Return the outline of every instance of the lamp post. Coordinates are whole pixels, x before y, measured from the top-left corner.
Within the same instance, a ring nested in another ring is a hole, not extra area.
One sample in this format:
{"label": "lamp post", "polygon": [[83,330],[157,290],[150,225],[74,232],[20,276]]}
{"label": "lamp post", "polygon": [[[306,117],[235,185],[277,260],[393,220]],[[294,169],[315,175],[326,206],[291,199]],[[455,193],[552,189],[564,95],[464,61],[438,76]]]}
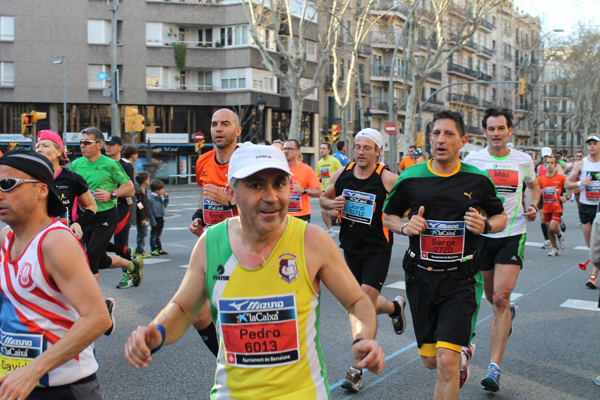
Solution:
{"label": "lamp post", "polygon": [[263,112],[267,103],[265,99],[263,98],[262,93],[259,93],[258,97],[256,101],[256,107],[259,113],[259,134],[261,139],[265,139],[265,138],[262,131],[263,127]]}
{"label": "lamp post", "polygon": [[521,62],[518,71],[517,69],[516,77],[517,81],[519,78],[519,74],[526,61],[529,56],[533,51],[546,37],[552,33],[560,33],[564,32],[564,29],[553,29],[539,39],[539,41],[533,46],[531,48],[523,58],[523,62]]}
{"label": "lamp post", "polygon": [[370,123],[370,119],[372,116],[373,115],[368,107],[367,108],[364,114],[365,120],[365,127],[370,128],[371,124]]}
{"label": "lamp post", "polygon": [[66,143],[67,137],[66,138],[67,130],[67,89],[66,84],[67,80],[66,75],[66,56],[58,56],[52,64],[63,64],[63,70],[64,74],[63,79],[63,95],[64,93],[63,100],[63,143],[67,144]]}

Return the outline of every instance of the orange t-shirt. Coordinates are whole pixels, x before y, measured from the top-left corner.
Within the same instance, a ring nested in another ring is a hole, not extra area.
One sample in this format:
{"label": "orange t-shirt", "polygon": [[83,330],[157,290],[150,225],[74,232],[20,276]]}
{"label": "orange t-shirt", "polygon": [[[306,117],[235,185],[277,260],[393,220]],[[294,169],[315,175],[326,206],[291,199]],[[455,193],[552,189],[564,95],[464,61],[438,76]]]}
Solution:
{"label": "orange t-shirt", "polygon": [[418,158],[416,164],[413,158],[408,156],[405,156],[402,160],[399,165],[399,169],[403,170],[403,171],[410,167],[420,163],[424,161],[425,160],[421,157]]}
{"label": "orange t-shirt", "polygon": [[564,184],[566,180],[566,176],[555,173],[555,175],[551,177],[544,175],[540,176],[538,180],[542,192],[543,204],[543,213],[547,213],[562,212],[562,205],[560,201],[560,197],[564,189]]}
{"label": "orange t-shirt", "polygon": [[308,195],[294,193],[292,188],[295,182],[299,183],[301,187],[308,189],[321,188],[321,183],[316,174],[311,167],[304,163],[300,163],[294,167],[290,167],[292,174],[290,181],[290,198],[288,210],[288,215],[297,216],[311,215],[311,210],[310,199]]}
{"label": "orange t-shirt", "polygon": [[[228,181],[228,163],[222,164],[218,164],[216,160],[216,150],[212,150],[201,155],[198,159],[195,168],[196,178],[198,186],[203,187],[207,184],[211,184],[220,187],[224,192]],[[212,202],[204,198],[202,207],[203,211],[203,220],[206,225],[214,225],[230,217],[238,215],[237,207],[231,207]]]}

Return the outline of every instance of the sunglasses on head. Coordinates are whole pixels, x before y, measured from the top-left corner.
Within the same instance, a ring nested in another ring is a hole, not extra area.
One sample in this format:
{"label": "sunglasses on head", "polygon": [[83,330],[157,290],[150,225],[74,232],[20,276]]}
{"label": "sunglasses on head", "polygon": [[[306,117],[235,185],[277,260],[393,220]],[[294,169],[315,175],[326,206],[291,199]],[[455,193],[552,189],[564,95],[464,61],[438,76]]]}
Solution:
{"label": "sunglasses on head", "polygon": [[20,185],[24,183],[44,183],[39,180],[24,179],[12,178],[2,178],[4,179],[0,179],[0,190],[6,192],[11,190]]}
{"label": "sunglasses on head", "polygon": [[97,141],[83,140],[81,140],[80,143],[80,145],[85,146],[87,146],[93,143],[97,143]]}

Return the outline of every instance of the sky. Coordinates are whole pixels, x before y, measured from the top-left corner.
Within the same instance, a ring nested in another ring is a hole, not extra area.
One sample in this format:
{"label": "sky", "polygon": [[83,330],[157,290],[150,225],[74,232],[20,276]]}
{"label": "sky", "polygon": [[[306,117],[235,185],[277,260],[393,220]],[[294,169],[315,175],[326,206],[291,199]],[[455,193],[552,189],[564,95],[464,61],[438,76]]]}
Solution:
{"label": "sky", "polygon": [[600,0],[514,0],[514,5],[525,12],[535,16],[536,15],[540,17],[542,25],[542,32],[546,32],[552,29],[564,29],[566,32],[560,35],[568,35],[574,23],[579,20],[592,21],[597,24],[600,24]]}

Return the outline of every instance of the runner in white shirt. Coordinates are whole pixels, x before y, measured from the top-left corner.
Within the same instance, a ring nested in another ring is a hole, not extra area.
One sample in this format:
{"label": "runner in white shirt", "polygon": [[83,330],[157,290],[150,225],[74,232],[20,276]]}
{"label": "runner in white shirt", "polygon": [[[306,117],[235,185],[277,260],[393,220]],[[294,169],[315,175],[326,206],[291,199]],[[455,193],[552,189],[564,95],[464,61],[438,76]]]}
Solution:
{"label": "runner in white shirt", "polygon": [[[486,298],[493,304],[494,312],[490,334],[491,356],[487,374],[482,383],[484,389],[495,392],[499,390],[500,366],[506,343],[512,331],[512,321],[517,311],[517,306],[509,300],[523,264],[523,253],[526,236],[526,221],[534,221],[537,215],[540,190],[535,174],[533,162],[529,155],[506,145],[513,132],[512,113],[509,109],[487,109],[484,114],[482,122],[484,134],[488,142],[488,147],[478,152],[469,154],[464,161],[488,172],[496,186],[498,194],[505,198],[504,205],[508,217],[506,227],[502,232],[480,236],[477,248],[480,266],[484,279],[484,289]],[[529,197],[527,212],[523,209],[522,199],[523,194],[523,181],[527,185]]]}
{"label": "runner in white shirt", "polygon": [[[591,135],[586,140],[586,145],[588,152],[588,156],[577,162],[574,166],[565,184],[566,190],[580,188],[579,211],[580,222],[581,222],[586,245],[590,248],[590,237],[600,198],[600,137],[596,135]],[[596,277],[598,276],[599,268],[595,263],[592,270],[592,274],[586,284],[590,289],[597,289],[597,284]]]}

